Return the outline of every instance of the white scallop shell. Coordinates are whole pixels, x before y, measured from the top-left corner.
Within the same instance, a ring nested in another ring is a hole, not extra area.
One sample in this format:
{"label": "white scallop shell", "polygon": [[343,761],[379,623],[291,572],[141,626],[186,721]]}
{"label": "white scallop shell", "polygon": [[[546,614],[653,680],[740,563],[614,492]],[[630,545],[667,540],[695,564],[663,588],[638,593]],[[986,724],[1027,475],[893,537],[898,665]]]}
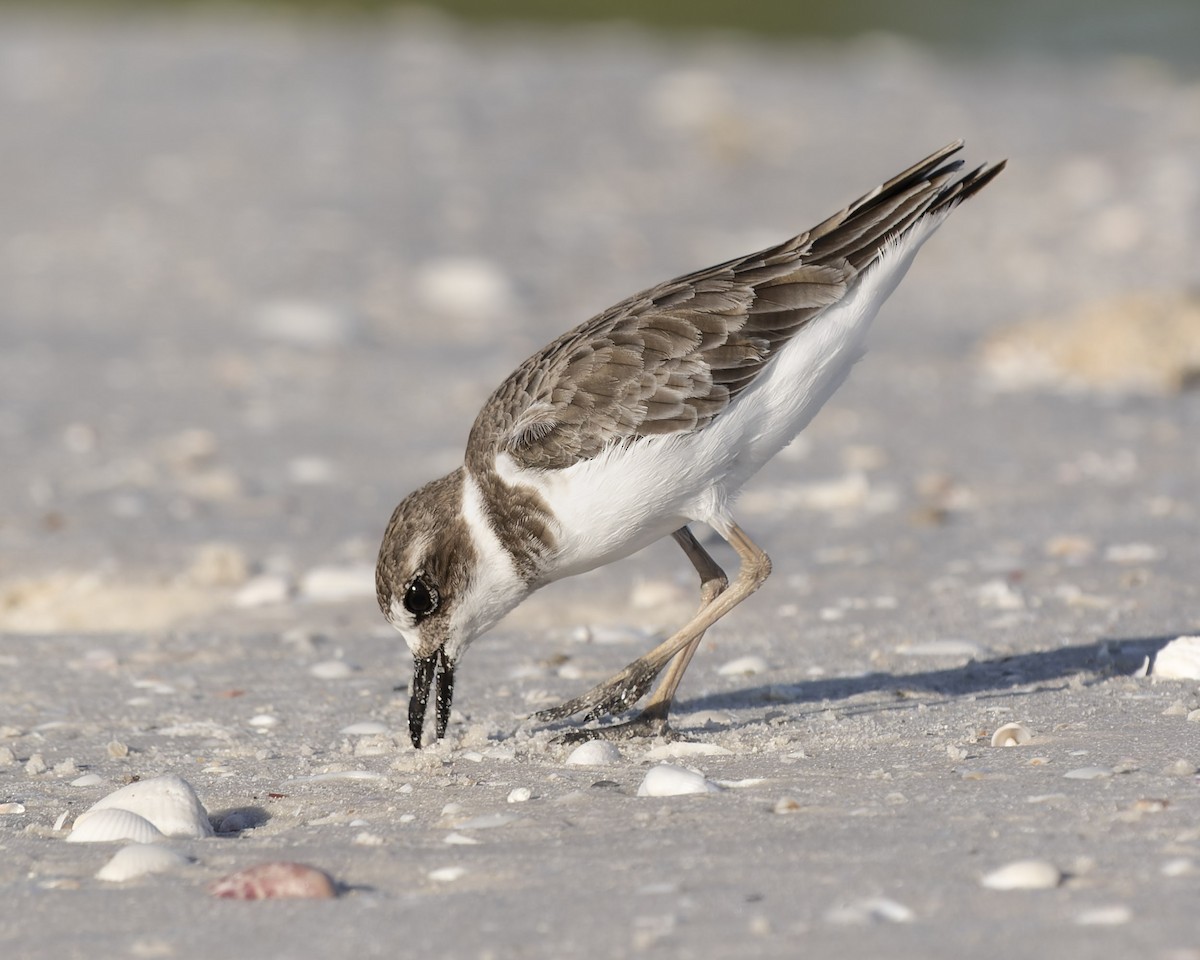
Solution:
{"label": "white scallop shell", "polygon": [[1032,731],[1021,723],[1011,722],[1003,725],[995,730],[991,738],[991,746],[996,747],[1010,747],[1028,744],[1032,739]]}
{"label": "white scallop shell", "polygon": [[720,788],[695,771],[670,764],[659,764],[649,769],[636,795],[656,797],[719,792]]}
{"label": "white scallop shell", "polygon": [[159,844],[135,843],[122,848],[97,872],[96,877],[101,880],[119,882],[150,874],[160,873],[188,864],[188,858],[181,853]]}
{"label": "white scallop shell", "polygon": [[113,808],[87,811],[78,817],[71,832],[66,838],[68,842],[110,842],[126,840],[142,843],[151,843],[164,838],[163,833],[143,816],[128,810]]}
{"label": "white scallop shell", "polygon": [[134,782],[106,796],[92,806],[88,812],[110,809],[126,810],[145,818],[163,835],[171,837],[200,838],[212,836],[214,831],[205,811],[190,784],[176,775],[166,775],[151,779]]}

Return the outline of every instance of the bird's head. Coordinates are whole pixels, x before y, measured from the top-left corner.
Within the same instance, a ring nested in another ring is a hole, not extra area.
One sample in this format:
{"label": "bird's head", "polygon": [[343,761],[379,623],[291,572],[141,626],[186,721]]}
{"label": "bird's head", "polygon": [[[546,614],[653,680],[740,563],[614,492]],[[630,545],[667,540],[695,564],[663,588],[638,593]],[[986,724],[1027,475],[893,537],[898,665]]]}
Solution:
{"label": "bird's head", "polygon": [[430,693],[435,690],[436,738],[444,736],[449,721],[456,665],[464,649],[518,603],[528,593],[505,554],[495,549],[497,541],[473,479],[462,468],[411,493],[395,508],[382,541],[376,571],[377,600],[385,618],[401,633],[415,661],[409,708],[409,732],[414,746],[420,748]]}

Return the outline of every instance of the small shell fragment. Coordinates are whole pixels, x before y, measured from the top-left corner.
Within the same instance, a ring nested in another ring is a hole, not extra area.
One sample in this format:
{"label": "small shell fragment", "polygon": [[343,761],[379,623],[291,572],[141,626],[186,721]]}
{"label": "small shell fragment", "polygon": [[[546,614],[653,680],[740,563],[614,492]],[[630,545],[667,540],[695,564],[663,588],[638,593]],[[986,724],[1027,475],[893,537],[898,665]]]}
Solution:
{"label": "small shell fragment", "polygon": [[1058,886],[1062,879],[1062,874],[1054,865],[1044,860],[1031,859],[1012,862],[983,876],[980,882],[984,888],[1001,891],[1051,889]]}
{"label": "small shell fragment", "polygon": [[151,874],[160,873],[185,865],[190,861],[181,853],[160,844],[135,843],[124,847],[117,852],[96,874],[97,879],[113,882],[120,882]]}
{"label": "small shell fragment", "polygon": [[352,665],[340,660],[327,660],[316,663],[308,669],[310,674],[316,678],[328,680],[343,679],[352,676],[354,669]]}
{"label": "small shell fragment", "polygon": [[387,733],[388,728],[385,724],[375,721],[363,721],[346,726],[339,731],[345,735],[357,736],[378,735]]}
{"label": "small shell fragment", "polygon": [[428,877],[430,880],[441,883],[448,883],[456,881],[466,874],[466,868],[459,866],[450,866],[433,870],[429,872]]}
{"label": "small shell fragment", "polygon": [[1021,723],[1011,722],[1003,725],[995,730],[991,738],[991,746],[996,747],[1008,747],[1025,745],[1032,741],[1032,731]]}
{"label": "small shell fragment", "polygon": [[882,922],[895,923],[908,923],[916,920],[916,914],[911,908],[897,901],[884,897],[871,897],[836,906],[826,913],[826,919],[831,923],[842,925],[862,925]]}
{"label": "small shell fragment", "polygon": [[722,676],[749,676],[768,672],[770,667],[767,661],[759,655],[747,655],[727,662],[718,668],[717,673]]}
{"label": "small shell fragment", "polygon": [[582,744],[574,749],[565,761],[569,765],[596,766],[612,765],[619,762],[622,758],[621,752],[615,744],[604,740],[592,740]]}
{"label": "small shell fragment", "polygon": [[507,803],[520,803],[529,801],[532,797],[532,790],[527,787],[518,787],[511,790],[507,796]]}
{"label": "small shell fragment", "polygon": [[1123,904],[1115,904],[1115,905],[1096,907],[1084,910],[1075,916],[1075,923],[1084,926],[1111,926],[1120,925],[1130,922],[1133,917],[1132,909]]}
{"label": "small shell fragment", "polygon": [[190,784],[177,775],[166,775],[134,782],[102,798],[77,820],[76,828],[93,812],[108,809],[117,809],[131,812],[150,822],[161,835],[185,838],[205,838],[213,835],[213,829],[206,812]]}
{"label": "small shell fragment", "polygon": [[642,797],[657,797],[712,793],[720,792],[720,788],[695,771],[670,764],[659,764],[649,769],[636,794]]}
{"label": "small shell fragment", "polygon": [[210,895],[217,898],[246,900],[277,899],[332,899],[338,895],[333,881],[329,875],[318,869],[301,863],[280,861],[260,863],[232,873],[211,883],[208,888]]}
{"label": "small shell fragment", "polygon": [[24,813],[26,809],[24,805],[19,802],[8,802],[4,803],[0,803],[0,815],[14,815]]}
{"label": "small shell fragment", "polygon": [[128,810],[116,808],[93,809],[78,816],[71,832],[66,838],[68,842],[97,842],[132,841],[136,843],[152,843],[164,838],[163,833],[143,816]]}

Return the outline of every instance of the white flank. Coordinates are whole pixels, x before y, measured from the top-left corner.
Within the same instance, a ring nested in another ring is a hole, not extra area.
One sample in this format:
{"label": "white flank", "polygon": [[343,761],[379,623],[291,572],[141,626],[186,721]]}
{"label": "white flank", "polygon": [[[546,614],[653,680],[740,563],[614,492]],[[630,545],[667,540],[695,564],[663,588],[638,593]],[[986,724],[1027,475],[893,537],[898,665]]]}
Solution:
{"label": "white flank", "polygon": [[703,522],[722,532],[729,527],[727,504],[745,482],[786,445],[809,423],[863,354],[864,337],[880,307],[902,279],[918,249],[946,217],[949,211],[925,218],[898,241],[889,245],[844,300],[835,304],[795,335],[747,390],[703,431],[644,439],[559,471],[524,470],[505,454],[497,458],[497,470],[506,482],[536,488],[556,517],[558,543],[544,582],[579,573],[630,555],[692,520]]}

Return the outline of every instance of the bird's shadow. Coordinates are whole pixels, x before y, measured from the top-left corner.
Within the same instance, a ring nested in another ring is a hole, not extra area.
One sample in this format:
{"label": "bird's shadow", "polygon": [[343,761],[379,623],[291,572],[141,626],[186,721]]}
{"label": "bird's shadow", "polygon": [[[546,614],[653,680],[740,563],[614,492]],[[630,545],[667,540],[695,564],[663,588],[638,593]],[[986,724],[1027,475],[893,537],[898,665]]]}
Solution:
{"label": "bird's shadow", "polygon": [[[1159,651],[1180,633],[1165,636],[1125,638],[1102,638],[1092,643],[973,661],[961,666],[909,673],[875,672],[855,676],[806,679],[792,684],[769,684],[703,695],[680,703],[680,714],[707,710],[747,708],[767,702],[781,704],[818,704],[821,710],[836,702],[877,694],[891,694],[899,705],[910,706],[916,694],[951,699],[964,696],[1012,695],[1014,688],[1027,688],[1050,684],[1063,684],[1081,675],[1088,675],[1096,681],[1113,675],[1136,675],[1153,669],[1153,662]],[[872,700],[867,710],[885,709],[887,705]]]}

